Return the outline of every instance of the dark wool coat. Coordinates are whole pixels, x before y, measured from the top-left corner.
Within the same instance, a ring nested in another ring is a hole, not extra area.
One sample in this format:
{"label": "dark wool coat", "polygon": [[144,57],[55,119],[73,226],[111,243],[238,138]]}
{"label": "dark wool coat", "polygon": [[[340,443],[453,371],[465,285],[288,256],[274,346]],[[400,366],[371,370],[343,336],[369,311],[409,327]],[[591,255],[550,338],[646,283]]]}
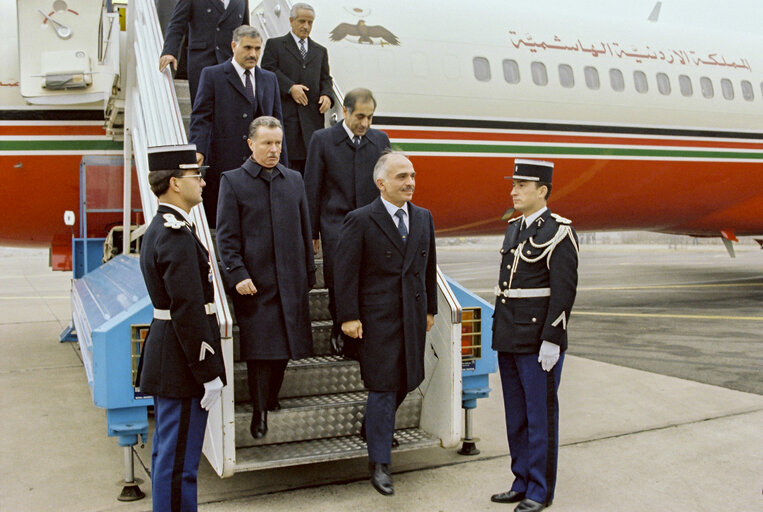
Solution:
{"label": "dark wool coat", "polygon": [[431,212],[409,203],[409,234],[407,244],[403,242],[395,224],[379,197],[370,204],[348,214],[342,227],[338,243],[337,260],[335,283],[338,322],[361,319],[364,337],[360,341],[360,361],[362,377],[367,388],[374,391],[411,391],[421,383],[424,377],[424,360],[427,314],[437,314],[436,259],[434,227]]}
{"label": "dark wool coat", "polygon": [[[262,68],[273,72],[277,75],[279,84],[286,130],[286,141],[290,151],[290,158],[303,161],[306,157],[308,145],[313,132],[324,127],[324,114],[320,114],[318,100],[323,94],[330,98],[332,105],[335,101],[326,48],[309,38],[307,42],[308,52],[303,60],[296,42],[290,32],[283,36],[269,39],[264,49],[261,64]],[[309,103],[305,106],[298,105],[289,94],[289,89],[296,83],[304,85],[309,89],[306,93]]]}
{"label": "dark wool coat", "polygon": [[[219,378],[225,383],[226,379],[220,341],[220,334],[216,315],[207,315],[203,305],[214,302],[214,289],[210,279],[211,269],[206,249],[186,225],[181,215],[170,207],[160,205],[143,238],[140,257],[140,266],[154,309],[170,310],[171,320],[153,319],[145,342],[141,359],[139,380],[142,393],[172,398],[199,397],[204,393],[203,383]],[[205,342],[211,350],[201,348]]]}
{"label": "dark wool coat", "polygon": [[[299,359],[312,356],[312,333],[309,309],[309,291],[315,282],[315,271],[307,205],[302,177],[298,172],[278,164],[270,175],[257,163],[250,159],[240,168],[222,173],[217,220],[217,244],[227,283],[234,302],[235,315],[240,329],[241,359]],[[250,277],[258,291],[254,296],[243,296],[235,291],[235,285]]]}

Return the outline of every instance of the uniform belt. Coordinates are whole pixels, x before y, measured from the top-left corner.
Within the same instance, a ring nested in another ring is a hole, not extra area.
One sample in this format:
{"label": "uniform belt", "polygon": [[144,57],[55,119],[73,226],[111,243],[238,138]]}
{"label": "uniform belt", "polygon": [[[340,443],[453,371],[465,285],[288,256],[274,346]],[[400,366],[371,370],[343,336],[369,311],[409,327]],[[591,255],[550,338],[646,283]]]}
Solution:
{"label": "uniform belt", "polygon": [[[171,315],[170,310],[158,309],[154,309],[154,313],[153,315],[154,319],[163,320],[171,320]],[[216,314],[216,307],[214,303],[207,303],[203,305],[207,315],[211,315]]]}
{"label": "uniform belt", "polygon": [[519,288],[513,289],[507,289],[501,290],[497,285],[494,290],[496,295],[508,298],[525,298],[546,297],[550,296],[551,290],[550,288],[539,288],[523,289]]}

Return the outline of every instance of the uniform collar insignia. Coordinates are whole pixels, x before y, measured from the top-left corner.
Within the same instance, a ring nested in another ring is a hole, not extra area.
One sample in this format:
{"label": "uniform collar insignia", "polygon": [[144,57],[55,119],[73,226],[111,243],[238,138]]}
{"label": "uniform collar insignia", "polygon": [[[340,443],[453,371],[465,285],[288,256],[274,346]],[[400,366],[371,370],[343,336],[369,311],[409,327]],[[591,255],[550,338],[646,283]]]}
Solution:
{"label": "uniform collar insignia", "polygon": [[174,229],[180,229],[186,226],[185,221],[177,219],[173,214],[169,213],[164,213],[163,217],[166,221],[163,226]]}

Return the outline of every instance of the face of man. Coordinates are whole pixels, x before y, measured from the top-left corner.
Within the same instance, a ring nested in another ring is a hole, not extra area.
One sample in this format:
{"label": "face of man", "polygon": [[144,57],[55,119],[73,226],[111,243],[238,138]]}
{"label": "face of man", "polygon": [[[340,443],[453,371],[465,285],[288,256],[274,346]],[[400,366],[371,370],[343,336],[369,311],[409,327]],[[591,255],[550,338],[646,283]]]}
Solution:
{"label": "face of man", "polygon": [[306,39],[311,33],[313,22],[315,17],[312,11],[305,9],[297,9],[296,13],[296,17],[291,17],[289,18],[292,31],[295,35],[301,39]]}
{"label": "face of man", "polygon": [[188,211],[196,205],[202,202],[202,191],[206,183],[201,176],[203,174],[197,169],[193,170],[185,171],[182,177],[171,178],[170,188],[174,186],[173,190],[177,193],[177,199],[181,204],[176,205]]}
{"label": "face of man", "polygon": [[242,37],[238,43],[234,41],[232,42],[233,56],[237,63],[245,69],[252,69],[256,66],[259,59],[262,48],[262,39],[260,38]]}
{"label": "face of man", "polygon": [[391,155],[387,163],[387,173],[386,178],[381,178],[377,180],[377,185],[383,198],[398,207],[402,207],[404,203],[411,200],[415,189],[415,172],[412,163],[406,158],[400,155]]}
{"label": "face of man", "polygon": [[260,165],[265,168],[274,168],[279,161],[281,150],[283,134],[281,128],[274,128],[261,126],[258,127],[254,136],[254,140],[247,139],[248,144],[252,152],[252,158]]}
{"label": "face of man", "polygon": [[546,204],[545,195],[547,191],[547,187],[543,186],[538,187],[536,182],[524,180],[513,180],[513,186],[511,195],[515,209],[521,212],[525,215],[530,215],[543,208]]}
{"label": "face of man", "polygon": [[363,102],[357,102],[352,112],[349,112],[344,106],[343,108],[344,122],[353,134],[359,136],[364,136],[369,129],[371,125],[375,107],[373,101],[369,101]]}

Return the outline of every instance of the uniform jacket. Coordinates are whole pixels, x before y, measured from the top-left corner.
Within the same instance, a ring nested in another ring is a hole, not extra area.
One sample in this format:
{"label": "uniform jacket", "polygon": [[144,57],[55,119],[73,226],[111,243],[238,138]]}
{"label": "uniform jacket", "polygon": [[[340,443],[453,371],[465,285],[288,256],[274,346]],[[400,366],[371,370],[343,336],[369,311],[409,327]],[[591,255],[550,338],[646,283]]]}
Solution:
{"label": "uniform jacket", "polygon": [[[309,311],[309,290],[315,283],[315,272],[307,203],[301,174],[278,164],[269,181],[259,175],[265,172],[259,164],[248,158],[242,167],[222,173],[217,222],[217,243],[227,283],[233,297],[236,316],[240,327],[242,359],[297,359],[312,356],[312,332]],[[242,296],[235,291],[235,285],[250,277],[258,291],[254,296]]]}
{"label": "uniform jacket", "polygon": [[364,337],[360,340],[360,361],[362,377],[367,388],[376,391],[414,390],[424,379],[424,358],[426,331],[426,315],[437,313],[435,236],[431,212],[409,203],[409,234],[407,243],[403,242],[395,224],[379,197],[370,204],[348,214],[342,227],[338,243],[337,258],[335,289],[338,322],[361,319]]}
{"label": "uniform jacket", "polygon": [[543,340],[558,344],[563,352],[567,347],[567,328],[571,311],[576,295],[578,255],[577,236],[569,221],[547,210],[519,235],[522,216],[509,222],[501,250],[502,258],[497,290],[550,288],[550,297],[516,298],[497,296],[493,326],[493,350],[514,353],[537,353]]}
{"label": "uniform jacket", "polygon": [[192,101],[196,95],[201,72],[204,67],[224,62],[232,57],[231,39],[233,31],[240,25],[249,24],[249,13],[247,8],[248,0],[230,0],[228,7],[224,9],[221,0],[179,0],[176,4],[166,31],[162,55],[168,54],[178,57],[179,49],[183,36],[187,34],[188,46],[188,78]]}
{"label": "uniform jacket", "polygon": [[[261,64],[263,68],[273,72],[277,75],[283,107],[287,144],[290,150],[290,158],[298,160],[305,160],[309,142],[313,132],[324,127],[324,114],[320,114],[318,100],[323,94],[331,98],[332,106],[335,101],[329,68],[328,55],[325,47],[308,38],[307,42],[308,52],[303,60],[298,46],[290,32],[283,36],[269,39],[264,49]],[[298,105],[289,94],[289,89],[296,83],[304,85],[309,89],[306,93],[309,105],[304,106]]]}
{"label": "uniform jacket", "polygon": [[203,383],[219,378],[226,383],[217,316],[205,314],[204,304],[214,302],[214,291],[211,279],[211,270],[207,251],[185,223],[183,218],[171,208],[160,205],[145,234],[140,257],[141,270],[154,308],[170,311],[171,320],[153,320],[142,353],[140,380],[141,391],[148,394],[174,398],[201,396],[204,392]]}
{"label": "uniform jacket", "polygon": [[[244,86],[233,65],[230,60],[220,64],[209,67],[202,72],[200,85],[191,116],[189,132],[189,142],[196,145],[197,151],[205,156],[205,164],[210,166],[206,178],[207,184],[203,194],[206,213],[211,225],[214,225],[219,183],[219,175],[224,171],[238,168],[251,154],[247,141],[249,125],[257,117],[263,115],[274,116],[283,123],[277,79],[273,73],[254,67],[256,102],[250,102]],[[287,164],[285,145],[281,154],[281,162]]]}

